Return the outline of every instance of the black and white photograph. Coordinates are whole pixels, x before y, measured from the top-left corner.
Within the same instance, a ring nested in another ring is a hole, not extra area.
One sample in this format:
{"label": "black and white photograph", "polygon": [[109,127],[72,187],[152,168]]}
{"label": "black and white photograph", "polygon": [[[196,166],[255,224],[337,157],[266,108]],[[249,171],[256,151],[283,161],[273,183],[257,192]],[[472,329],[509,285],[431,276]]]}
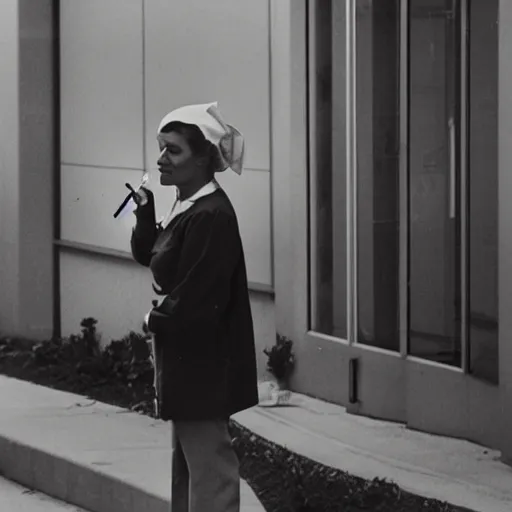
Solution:
{"label": "black and white photograph", "polygon": [[0,0],[0,512],[512,512],[512,199],[512,0]]}

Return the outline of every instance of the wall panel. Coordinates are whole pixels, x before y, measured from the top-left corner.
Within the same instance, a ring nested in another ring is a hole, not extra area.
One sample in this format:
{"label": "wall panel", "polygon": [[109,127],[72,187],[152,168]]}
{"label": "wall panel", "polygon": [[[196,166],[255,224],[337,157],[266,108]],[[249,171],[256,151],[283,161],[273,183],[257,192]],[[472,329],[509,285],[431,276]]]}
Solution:
{"label": "wall panel", "polygon": [[[63,165],[61,176],[61,239],[74,242],[129,252],[131,231],[136,219],[130,211],[114,220],[113,213],[126,194],[125,182],[130,182],[135,186],[140,180],[142,172],[123,169],[109,169],[69,166]],[[242,177],[230,172],[222,173],[217,176],[221,184],[228,194],[237,212],[245,250],[249,277],[252,282],[272,286],[271,265],[270,198],[270,173],[266,171],[256,171],[246,170]],[[175,195],[173,187],[163,187],[158,184],[158,171],[153,171],[150,175],[150,187],[154,191],[158,221],[164,216],[173,203]]]}
{"label": "wall panel", "polygon": [[245,135],[247,142],[246,167],[266,170],[270,169],[269,127],[269,2],[264,0],[217,0],[213,1],[197,0],[145,0],[145,72],[147,141],[148,167],[154,167],[158,153],[155,137],[159,121],[168,112],[182,105],[218,101],[222,111],[228,120]]}
{"label": "wall panel", "polygon": [[217,179],[228,195],[237,213],[247,265],[249,281],[270,286],[273,284],[272,273],[272,256],[271,207],[271,191],[270,172],[246,169],[241,177],[230,171],[217,174]]}
{"label": "wall panel", "polygon": [[113,214],[125,196],[128,191],[124,186],[125,181],[136,185],[140,180],[142,175],[140,171],[62,165],[61,170],[61,239],[86,244],[125,251],[130,251],[129,242],[130,233],[135,220],[134,215],[129,213],[114,220]]}
{"label": "wall panel", "polygon": [[[151,299],[155,298],[151,286],[151,278],[149,270],[131,262],[66,250],[62,251],[60,256],[61,276],[60,290],[62,302],[62,334],[67,335],[80,332],[80,321],[86,317],[95,317],[98,321],[97,327],[102,339],[102,343],[106,344],[113,339],[120,339],[131,331],[141,332],[141,323],[145,314],[151,308]],[[251,293],[251,302],[254,324],[259,374],[263,375],[265,371],[266,356],[262,352],[263,348],[273,345],[275,337],[274,300],[267,294]]]}
{"label": "wall panel", "polygon": [[143,169],[143,73],[142,0],[63,0],[61,4],[61,155],[63,163],[74,164],[135,168]]}
{"label": "wall panel", "polygon": [[171,109],[188,103],[218,100],[227,119],[239,128],[246,137],[246,170],[241,178],[229,172],[219,177],[237,208],[247,258],[249,281],[272,286],[271,261],[269,87],[269,2],[257,0],[224,0],[217,2],[205,2],[201,0],[126,0],[121,10],[117,0],[66,0],[61,2],[62,131],[61,178],[61,239],[69,241],[129,252],[129,239],[134,217],[130,214],[116,220],[111,215],[126,193],[125,182],[138,184],[144,168],[151,170],[151,187],[155,194],[158,218],[163,216],[174,201],[174,189],[160,187],[156,163],[159,154],[154,134],[160,118]]}

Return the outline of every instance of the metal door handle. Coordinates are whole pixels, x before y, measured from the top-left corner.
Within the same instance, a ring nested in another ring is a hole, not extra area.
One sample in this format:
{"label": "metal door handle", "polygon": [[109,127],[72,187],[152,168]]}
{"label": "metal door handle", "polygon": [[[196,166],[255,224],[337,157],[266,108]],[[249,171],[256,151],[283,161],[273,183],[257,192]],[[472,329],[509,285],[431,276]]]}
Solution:
{"label": "metal door handle", "polygon": [[449,215],[450,219],[455,219],[456,215],[456,168],[456,159],[455,122],[453,118],[454,117],[450,117],[448,121],[449,135],[449,155],[450,163],[449,161],[450,172],[449,195],[450,193],[449,202]]}

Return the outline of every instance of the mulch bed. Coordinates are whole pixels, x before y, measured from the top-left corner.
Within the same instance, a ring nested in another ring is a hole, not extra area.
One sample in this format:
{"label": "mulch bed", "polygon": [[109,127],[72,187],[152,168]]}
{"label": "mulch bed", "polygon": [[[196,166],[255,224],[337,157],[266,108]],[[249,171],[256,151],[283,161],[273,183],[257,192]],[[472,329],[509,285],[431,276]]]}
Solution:
{"label": "mulch bed", "polygon": [[[354,512],[358,511],[401,512],[468,512],[468,510],[437,501],[413,495],[403,491],[398,486],[383,480],[367,481],[339,470],[321,465],[309,459],[293,453],[249,431],[235,421],[231,421],[230,427],[235,447],[241,463],[241,475],[252,488],[267,512]],[[98,375],[98,364],[88,365],[60,361],[43,365],[34,358],[33,343],[25,340],[0,339],[0,373],[12,377],[60,390],[82,395],[95,400],[133,410],[149,416],[153,415],[153,393],[151,375],[143,374],[127,383],[114,378],[105,371]]]}

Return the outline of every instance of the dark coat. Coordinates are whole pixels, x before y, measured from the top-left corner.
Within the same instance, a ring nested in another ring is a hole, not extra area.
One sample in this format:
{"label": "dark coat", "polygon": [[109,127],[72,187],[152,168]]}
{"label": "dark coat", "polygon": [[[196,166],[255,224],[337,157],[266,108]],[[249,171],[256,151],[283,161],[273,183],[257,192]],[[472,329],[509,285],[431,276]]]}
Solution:
{"label": "dark coat", "polygon": [[221,188],[211,194],[200,198],[189,209],[175,217],[165,229],[156,224],[153,195],[147,205],[138,207],[136,212],[137,222],[131,237],[132,255],[137,262],[150,268],[155,282],[164,298],[151,312],[148,325],[155,338],[156,382],[160,417],[165,420],[192,420],[223,419],[257,404],[258,400],[254,335],[247,280],[245,260],[236,214],[228,197]]}

